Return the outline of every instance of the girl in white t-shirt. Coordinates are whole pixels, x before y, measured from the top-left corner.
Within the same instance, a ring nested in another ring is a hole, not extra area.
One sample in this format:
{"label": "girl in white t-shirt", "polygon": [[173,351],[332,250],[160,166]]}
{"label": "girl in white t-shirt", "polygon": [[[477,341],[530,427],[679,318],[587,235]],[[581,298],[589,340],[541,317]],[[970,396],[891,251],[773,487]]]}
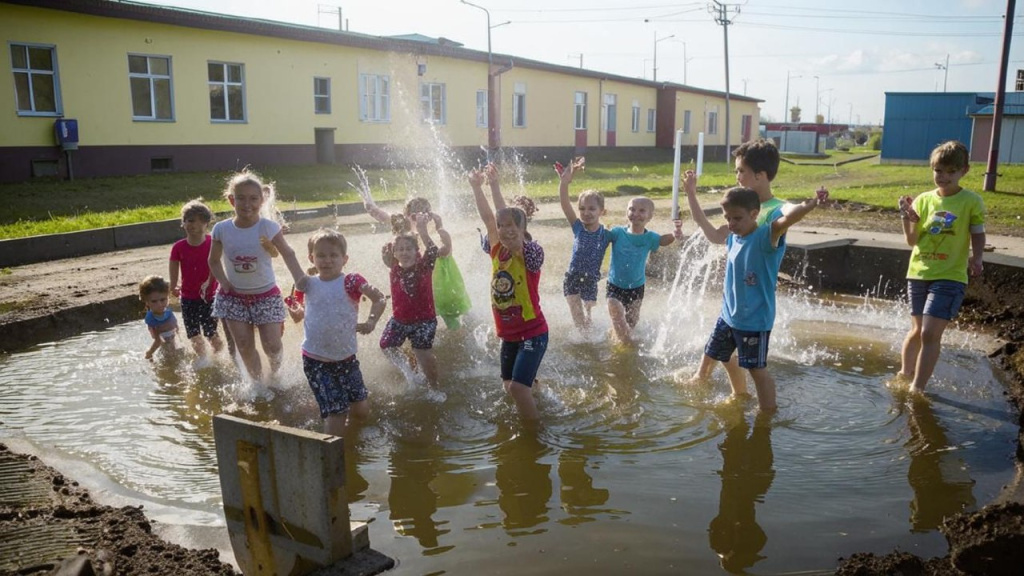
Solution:
{"label": "girl in white t-shirt", "polygon": [[279,253],[296,281],[305,275],[294,252],[285,239],[279,223],[261,216],[261,208],[266,200],[263,183],[251,172],[241,172],[230,178],[224,195],[234,208],[234,218],[217,222],[212,231],[212,242],[209,259],[210,271],[221,286],[214,299],[213,316],[223,319],[247,371],[254,380],[262,378],[262,363],[255,346],[255,331],[259,332],[261,345],[268,358],[272,373],[276,373],[282,361],[282,334],[286,311],[273,269],[271,247]]}

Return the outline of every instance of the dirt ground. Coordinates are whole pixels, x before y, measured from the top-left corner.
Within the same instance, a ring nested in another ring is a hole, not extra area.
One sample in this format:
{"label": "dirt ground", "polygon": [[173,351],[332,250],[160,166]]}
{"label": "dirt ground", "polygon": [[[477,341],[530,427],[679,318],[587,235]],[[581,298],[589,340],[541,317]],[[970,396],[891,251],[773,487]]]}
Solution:
{"label": "dirt ground", "polygon": [[[77,484],[31,456],[13,453],[0,443],[0,488],[5,480],[33,487],[46,498],[6,498],[0,489],[0,574],[51,574],[60,565],[57,557],[16,564],[6,559],[13,542],[49,526],[64,525],[79,537],[68,545],[65,557],[88,559],[95,574],[147,574],[159,576],[234,574],[234,568],[219,561],[216,550],[188,550],[155,537],[141,508],[99,506]],[[141,318],[135,287],[143,274],[167,274],[166,245],[0,270],[0,353],[36,343],[63,338],[104,324]],[[1018,479],[996,502],[975,513],[948,518],[941,529],[950,544],[950,553],[943,558],[922,559],[898,550],[884,556],[860,553],[838,561],[836,574],[844,576],[893,575],[1019,574],[1024,563],[1024,497],[1020,479],[1024,455],[1018,435]],[[973,284],[964,305],[962,320],[995,333],[1006,344],[992,356],[1010,372],[1012,383],[1006,395],[1019,412],[1024,408],[1024,292],[1019,274]],[[839,206],[832,210],[815,212],[802,226],[822,226],[897,233],[892,219],[855,206]],[[1023,229],[993,232],[1024,237]],[[84,571],[68,571],[63,574],[90,574]]]}

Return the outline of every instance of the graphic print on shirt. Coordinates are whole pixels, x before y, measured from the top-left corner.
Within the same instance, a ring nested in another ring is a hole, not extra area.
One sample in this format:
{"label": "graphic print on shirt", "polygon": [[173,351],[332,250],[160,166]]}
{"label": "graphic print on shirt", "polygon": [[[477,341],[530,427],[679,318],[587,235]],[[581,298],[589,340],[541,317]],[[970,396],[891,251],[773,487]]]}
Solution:
{"label": "graphic print on shirt", "polygon": [[931,222],[927,230],[929,234],[935,235],[940,234],[956,234],[952,229],[952,225],[957,218],[957,216],[951,212],[945,211],[940,211],[933,214],[932,217]]}
{"label": "graphic print on shirt", "polygon": [[752,271],[748,271],[744,279],[745,284],[749,286],[756,286],[758,283],[758,281],[756,273]]}
{"label": "graphic print on shirt", "polygon": [[233,267],[236,273],[244,274],[255,273],[258,267],[258,258],[255,256],[237,256],[232,259]]}

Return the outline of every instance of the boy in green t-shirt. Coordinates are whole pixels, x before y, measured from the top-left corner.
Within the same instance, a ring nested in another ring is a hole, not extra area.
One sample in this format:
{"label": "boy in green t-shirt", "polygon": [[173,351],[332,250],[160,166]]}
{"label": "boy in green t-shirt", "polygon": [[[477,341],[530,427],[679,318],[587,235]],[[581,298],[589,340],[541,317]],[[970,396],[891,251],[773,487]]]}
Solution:
{"label": "boy in green t-shirt", "polygon": [[960,186],[960,180],[969,170],[969,154],[965,145],[957,141],[947,141],[934,149],[929,157],[936,189],[920,194],[915,200],[905,195],[898,200],[904,235],[908,244],[913,247],[907,274],[912,325],[903,342],[900,376],[911,379],[911,391],[923,391],[934,370],[939,357],[943,332],[958,312],[966,291],[968,276],[980,276],[983,269],[983,255],[986,238],[984,226],[984,203],[979,195]]}

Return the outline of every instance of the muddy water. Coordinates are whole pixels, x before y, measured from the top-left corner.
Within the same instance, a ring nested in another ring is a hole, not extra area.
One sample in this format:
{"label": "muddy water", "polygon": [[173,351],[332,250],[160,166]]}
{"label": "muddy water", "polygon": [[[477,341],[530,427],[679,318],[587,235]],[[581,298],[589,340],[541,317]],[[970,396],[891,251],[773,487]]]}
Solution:
{"label": "muddy water", "polygon": [[[928,557],[946,551],[937,527],[945,515],[982,506],[1012,477],[1013,416],[1002,398],[1000,376],[985,356],[985,338],[952,330],[927,399],[915,402],[887,385],[896,367],[906,314],[900,303],[789,292],[782,295],[770,353],[771,369],[778,383],[780,413],[769,419],[756,418],[756,402],[729,402],[723,373],[709,386],[693,387],[680,383],[695,367],[720,305],[712,264],[721,254],[688,244],[681,266],[669,258],[663,275],[650,278],[640,328],[643,344],[638,353],[608,343],[603,293],[595,313],[597,329],[589,339],[574,335],[559,289],[570,242],[561,222],[534,222],[533,231],[549,254],[542,281],[544,309],[551,325],[551,345],[542,366],[541,431],[524,433],[497,380],[497,349],[486,305],[486,260],[469,225],[458,227],[456,257],[471,288],[475,310],[460,333],[440,331],[436,344],[447,401],[439,402],[409,383],[376,349],[377,334],[360,340],[360,358],[371,395],[373,418],[349,447],[348,481],[353,517],[369,521],[372,547],[399,560],[398,573],[678,573],[830,571],[838,558],[859,551],[888,552],[895,547]],[[201,365],[188,356],[142,360],[148,337],[141,322],[117,326],[0,358],[0,435],[57,460],[109,500],[143,504],[165,531],[189,546],[230,548],[224,535],[211,422],[219,412],[318,430],[318,413],[301,371],[299,326],[286,327],[287,363],[274,387],[244,382],[226,358]],[[386,275],[377,255],[385,236],[366,234],[363,226],[348,230],[352,268],[386,290]],[[295,236],[291,244],[304,247],[305,236]]]}

